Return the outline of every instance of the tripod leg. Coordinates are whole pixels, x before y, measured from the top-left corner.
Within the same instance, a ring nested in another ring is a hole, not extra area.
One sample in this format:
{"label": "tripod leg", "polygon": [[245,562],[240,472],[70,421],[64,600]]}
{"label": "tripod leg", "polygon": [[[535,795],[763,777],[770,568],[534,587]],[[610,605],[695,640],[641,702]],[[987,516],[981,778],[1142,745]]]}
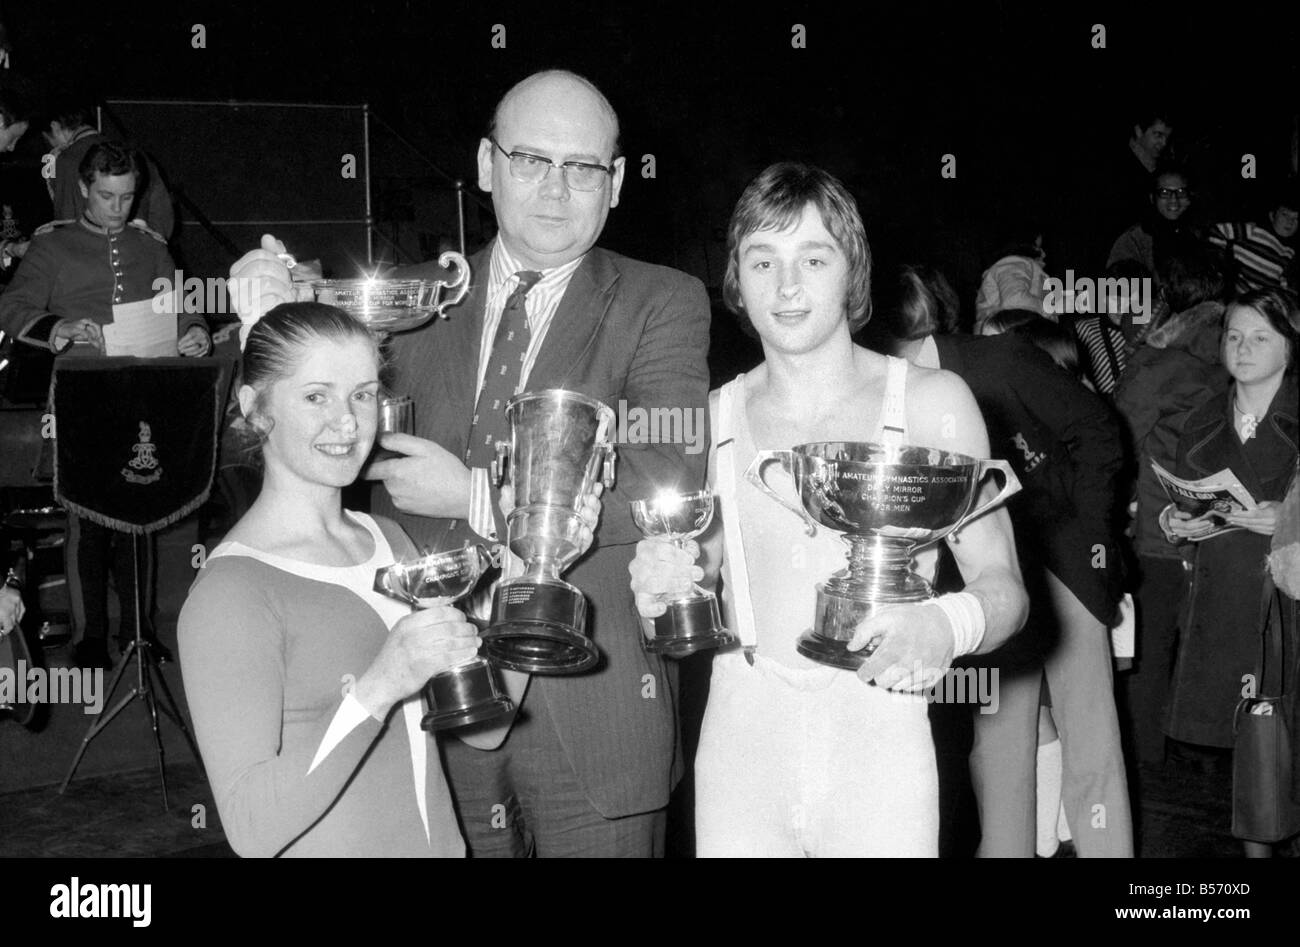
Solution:
{"label": "tripod leg", "polygon": [[142,599],[140,578],[141,534],[132,533],[133,573],[133,592],[135,611],[135,637],[133,643],[139,654],[138,664],[140,687],[149,718],[157,753],[164,809],[169,809],[165,756],[158,719],[158,706],[154,691],[151,687],[151,671],[157,674],[156,657],[148,643],[142,640]]}
{"label": "tripod leg", "polygon": [[133,644],[128,646],[127,650],[121,657],[121,663],[113,674],[108,691],[104,699],[105,703],[110,702],[118,685],[130,663],[130,659],[135,646]]}
{"label": "tripod leg", "polygon": [[138,689],[132,688],[122,699],[105,714],[101,714],[90,726],[59,789],[61,795],[65,792],[92,740],[116,718],[119,713],[139,695]]}
{"label": "tripod leg", "polygon": [[161,737],[158,719],[158,709],[156,699],[152,691],[145,691],[144,699],[149,716],[157,753],[163,800],[165,810],[169,810],[169,805],[165,764],[165,753]]}
{"label": "tripod leg", "polygon": [[183,718],[176,702],[170,691],[161,667],[153,664],[153,670],[157,677],[158,685],[165,700],[158,705],[174,722],[185,738],[199,766],[201,774],[205,772],[202,759],[192,735]]}

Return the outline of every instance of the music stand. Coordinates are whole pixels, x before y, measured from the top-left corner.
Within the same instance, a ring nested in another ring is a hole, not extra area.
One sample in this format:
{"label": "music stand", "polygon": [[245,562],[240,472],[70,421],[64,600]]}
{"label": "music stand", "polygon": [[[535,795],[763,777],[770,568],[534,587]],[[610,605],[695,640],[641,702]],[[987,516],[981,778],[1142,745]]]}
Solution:
{"label": "music stand", "polygon": [[140,539],[190,514],[207,500],[213,483],[224,402],[232,374],[232,362],[222,358],[156,358],[86,357],[57,359],[50,391],[50,404],[56,427],[54,493],[70,513],[132,535],[135,630],[104,699],[108,703],[134,660],[135,686],[91,724],[58,791],[64,794],[91,742],[136,698],[146,705],[156,747],[165,810],[169,808],[164,753],[158,718],[159,711],[172,720],[184,736],[202,771],[202,758],[166,682],[148,638],[144,638]]}

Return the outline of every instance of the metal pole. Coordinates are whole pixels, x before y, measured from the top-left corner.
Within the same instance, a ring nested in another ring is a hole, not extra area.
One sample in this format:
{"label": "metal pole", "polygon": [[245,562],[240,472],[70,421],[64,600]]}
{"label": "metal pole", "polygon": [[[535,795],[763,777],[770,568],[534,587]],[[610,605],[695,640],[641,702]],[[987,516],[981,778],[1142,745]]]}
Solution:
{"label": "metal pole", "polygon": [[456,190],[458,217],[459,251],[463,256],[466,250],[465,233],[464,202],[464,182],[460,179],[456,179]]}
{"label": "metal pole", "polygon": [[367,267],[373,266],[373,228],[371,184],[369,125],[369,114],[368,103],[362,104],[365,171],[365,209],[367,253]]}

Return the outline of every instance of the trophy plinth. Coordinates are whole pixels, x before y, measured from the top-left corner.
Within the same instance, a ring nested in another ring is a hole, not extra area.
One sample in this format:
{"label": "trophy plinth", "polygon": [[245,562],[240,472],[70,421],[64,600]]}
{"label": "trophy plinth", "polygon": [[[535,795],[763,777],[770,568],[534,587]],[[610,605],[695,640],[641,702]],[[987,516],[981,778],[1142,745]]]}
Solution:
{"label": "trophy plinth", "polygon": [[500,443],[493,473],[499,484],[508,470],[516,505],[507,518],[508,545],[511,552],[525,562],[525,574],[499,582],[493,596],[491,625],[483,636],[485,650],[502,667],[532,674],[571,674],[591,669],[599,659],[598,650],[585,633],[586,601],[581,591],[559,577],[580,555],[583,522],[579,511],[599,476],[607,488],[613,485],[613,446],[608,437],[615,417],[609,406],[580,394],[557,389],[518,395],[505,405],[511,431],[510,444]]}
{"label": "trophy plinth", "polygon": [[[686,594],[660,596],[666,607],[665,613],[653,620],[654,639],[642,639],[645,651],[675,657],[683,657],[703,649],[737,644],[738,638],[723,626],[716,595],[693,584]],[[689,540],[705,532],[712,521],[714,502],[712,491],[704,490],[688,494],[665,492],[648,499],[634,500],[631,505],[634,522],[646,537],[669,540],[680,549]]]}
{"label": "trophy plinth", "polygon": [[490,661],[480,657],[449,671],[434,676],[428,683],[424,692],[431,710],[422,718],[421,725],[423,729],[431,731],[450,729],[484,721],[511,712],[514,708],[513,703],[502,687],[499,674]]}
{"label": "trophy plinth", "polygon": [[[857,652],[846,649],[861,622],[883,607],[924,602],[935,594],[927,581],[913,571],[911,561],[917,550],[951,535],[1019,490],[1017,477],[1005,461],[979,459],[933,448],[854,442],[821,442],[778,451],[760,451],[746,473],[748,480],[804,520],[808,535],[814,535],[818,525],[840,532],[849,546],[848,566],[815,586],[817,594],[813,628],[798,639],[797,651],[817,662],[845,669],[857,669],[874,650],[874,642]],[[794,480],[800,503],[796,507],[772,490],[761,477],[764,467],[778,461]],[[1003,475],[1003,486],[995,498],[973,509],[983,478],[990,472]]]}
{"label": "trophy plinth", "polygon": [[665,613],[653,620],[655,635],[653,640],[642,640],[645,650],[652,653],[660,653],[670,657],[684,657],[705,649],[730,646],[737,643],[737,637],[723,626],[716,596],[706,591],[702,594],[676,599]]}
{"label": "trophy plinth", "polygon": [[576,673],[589,669],[597,663],[600,652],[583,632],[587,607],[585,598],[579,589],[560,579],[553,562],[515,579],[500,581],[494,594],[491,626],[484,639],[484,648],[501,667],[523,672],[547,674]]}
{"label": "trophy plinth", "polygon": [[[433,731],[453,728],[490,719],[512,711],[514,707],[493,664],[480,656],[433,676],[421,691],[430,710],[421,719],[422,730]],[[474,546],[447,552],[431,554],[410,562],[399,563],[377,571],[374,589],[420,609],[451,604],[472,590],[490,560],[480,547]]]}

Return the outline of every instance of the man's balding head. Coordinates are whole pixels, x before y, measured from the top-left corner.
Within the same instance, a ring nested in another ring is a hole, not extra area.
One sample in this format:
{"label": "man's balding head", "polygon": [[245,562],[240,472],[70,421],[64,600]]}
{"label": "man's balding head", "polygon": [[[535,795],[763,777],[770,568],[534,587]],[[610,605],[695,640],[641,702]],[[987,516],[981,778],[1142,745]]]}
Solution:
{"label": "man's balding head", "polygon": [[[478,185],[492,195],[502,245],[521,266],[539,271],[561,266],[584,255],[598,240],[610,209],[617,206],[624,173],[624,159],[618,156],[618,119],[608,100],[591,82],[569,71],[549,70],[531,75],[510,89],[498,104],[487,136],[480,143],[478,154]],[[569,164],[580,187],[570,186]],[[511,154],[518,156],[513,170]]]}
{"label": "man's balding head", "polygon": [[551,69],[535,73],[518,82],[503,95],[493,112],[487,132],[488,137],[495,137],[504,111],[522,96],[525,106],[535,103],[537,94],[586,97],[590,105],[605,116],[612,130],[613,143],[610,150],[613,157],[620,155],[620,128],[617,114],[608,100],[596,85],[584,77],[569,70]]}

